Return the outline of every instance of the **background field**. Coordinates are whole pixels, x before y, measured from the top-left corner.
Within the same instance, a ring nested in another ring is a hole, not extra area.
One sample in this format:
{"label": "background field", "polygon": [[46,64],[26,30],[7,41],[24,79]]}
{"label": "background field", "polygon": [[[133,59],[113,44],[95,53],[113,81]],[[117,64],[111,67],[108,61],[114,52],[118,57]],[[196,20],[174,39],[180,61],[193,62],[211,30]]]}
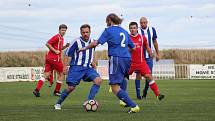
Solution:
{"label": "background field", "polygon": [[57,97],[52,96],[53,87],[49,90],[47,82],[42,89],[40,98],[37,98],[32,95],[32,91],[36,84],[36,82],[20,82],[4,83],[0,83],[0,121],[69,121],[136,121],[215,121],[215,96],[214,94],[215,90],[214,86],[215,82],[214,80],[161,80],[157,81],[161,91],[166,95],[166,99],[161,102],[157,102],[151,90],[149,93],[147,100],[135,100],[135,92],[134,85],[133,81],[129,81],[128,93],[139,105],[141,107],[141,111],[142,112],[130,115],[125,112],[129,109],[127,108],[123,108],[118,105],[118,101],[116,97],[112,94],[108,92],[108,82],[104,81],[100,91],[96,98],[99,103],[99,108],[98,112],[85,112],[83,108],[82,109],[82,104],[85,100],[87,95],[90,88],[91,83],[82,83],[77,88],[74,93],[69,96],[67,100],[63,104],[62,109],[64,110],[58,111],[53,110],[53,105],[56,101]]}
{"label": "background field", "polygon": [[[173,59],[175,60],[175,64],[211,64],[215,63],[215,49],[171,49],[167,50],[160,50],[160,58],[163,59]],[[0,52],[0,67],[26,67],[39,66],[43,66],[44,64],[44,60],[46,52],[44,51],[34,51],[30,52],[27,51],[23,52]],[[103,50],[105,51],[96,51],[95,57],[98,59],[108,59],[107,52],[107,51]],[[205,55],[204,57],[202,56]]]}

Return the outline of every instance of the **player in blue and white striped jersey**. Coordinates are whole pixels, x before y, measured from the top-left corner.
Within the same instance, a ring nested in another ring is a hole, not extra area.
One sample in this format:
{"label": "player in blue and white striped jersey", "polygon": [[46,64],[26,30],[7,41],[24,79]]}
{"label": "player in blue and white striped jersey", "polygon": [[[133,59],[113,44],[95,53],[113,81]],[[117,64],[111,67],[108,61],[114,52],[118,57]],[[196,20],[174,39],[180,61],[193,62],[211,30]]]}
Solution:
{"label": "player in blue and white striped jersey", "polygon": [[85,47],[89,45],[89,43],[95,40],[91,39],[90,37],[88,41],[84,41],[82,37],[80,37],[72,41],[71,45],[67,50],[65,53],[65,55],[71,57],[70,67],[71,66],[77,66],[92,67],[91,63],[93,62],[94,52],[95,48],[84,51],[80,53],[78,52],[79,48]]}
{"label": "player in blue and white striped jersey", "polygon": [[[144,36],[146,37],[147,41],[148,44],[152,51],[154,56],[156,59],[156,61],[159,61],[159,51],[157,39],[157,35],[156,31],[154,27],[148,26],[148,22],[146,17],[141,17],[140,22],[141,27],[140,28],[138,31]],[[153,58],[149,56],[149,55],[145,48],[144,51],[144,55],[147,63],[152,73],[153,63]],[[136,91],[137,95],[140,95],[140,80],[141,78],[137,79],[136,78],[135,82],[137,93]],[[149,83],[150,82],[146,81],[144,90],[143,91],[143,96],[141,97],[146,98],[147,92],[149,87]]]}
{"label": "player in blue and white striped jersey", "polygon": [[79,49],[80,49],[87,46],[94,41],[94,40],[90,38],[90,26],[87,24],[85,24],[80,27],[81,34],[82,36],[72,41],[69,48],[66,50],[64,60],[64,73],[66,73],[68,69],[67,68],[69,57],[71,57],[70,66],[68,73],[66,82],[68,86],[67,89],[64,90],[61,95],[54,107],[56,108],[54,109],[61,109],[61,104],[65,99],[75,88],[80,82],[82,80],[86,82],[90,82],[93,81],[94,83],[92,87],[88,96],[88,100],[90,100],[94,99],[95,96],[99,90],[102,81],[99,75],[94,68],[95,68],[94,57],[94,50],[95,48],[90,49],[80,52],[79,53]]}

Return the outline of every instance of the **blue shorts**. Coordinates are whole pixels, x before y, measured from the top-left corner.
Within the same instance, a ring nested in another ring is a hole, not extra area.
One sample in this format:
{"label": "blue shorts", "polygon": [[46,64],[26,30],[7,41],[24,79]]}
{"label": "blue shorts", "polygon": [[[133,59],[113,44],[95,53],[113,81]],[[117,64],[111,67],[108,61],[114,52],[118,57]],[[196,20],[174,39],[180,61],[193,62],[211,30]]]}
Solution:
{"label": "blue shorts", "polygon": [[153,59],[151,58],[147,58],[145,59],[147,63],[147,64],[149,67],[151,71],[152,74],[153,64]]}
{"label": "blue shorts", "polygon": [[131,62],[131,58],[129,58],[115,57],[111,56],[109,62],[109,79],[110,83],[109,84],[111,85],[118,84],[120,85],[121,83],[128,74],[128,73],[130,66]]}
{"label": "blue shorts", "polygon": [[100,77],[98,73],[97,73],[95,69],[89,67],[77,66],[70,66],[68,73],[68,75],[66,81],[68,86],[74,86],[74,87],[78,85],[79,85],[80,81],[82,80],[86,82],[90,82],[94,80],[96,77]]}

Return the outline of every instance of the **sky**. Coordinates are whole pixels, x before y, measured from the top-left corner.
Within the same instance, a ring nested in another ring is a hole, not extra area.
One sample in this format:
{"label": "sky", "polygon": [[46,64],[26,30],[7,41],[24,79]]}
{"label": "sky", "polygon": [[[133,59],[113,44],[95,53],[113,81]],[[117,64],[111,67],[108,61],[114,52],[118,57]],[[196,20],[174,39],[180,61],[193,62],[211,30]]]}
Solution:
{"label": "sky", "polygon": [[[72,0],[0,0],[0,51],[43,50],[48,49],[44,46],[47,40],[58,32],[58,26],[63,23],[69,27],[64,41],[69,42],[80,36],[79,28],[81,25],[86,23],[91,25],[92,30],[91,37],[97,39],[106,26],[105,19],[109,13],[115,13],[123,18],[123,22],[121,26],[127,30],[129,22],[134,21],[139,22],[140,17],[145,16],[149,22],[149,26],[155,27],[157,31],[159,47],[160,49],[181,48],[197,48],[204,49],[206,48],[215,49],[215,0],[148,0],[80,0],[76,1]],[[96,49],[100,50],[107,49],[107,46],[100,46]]]}

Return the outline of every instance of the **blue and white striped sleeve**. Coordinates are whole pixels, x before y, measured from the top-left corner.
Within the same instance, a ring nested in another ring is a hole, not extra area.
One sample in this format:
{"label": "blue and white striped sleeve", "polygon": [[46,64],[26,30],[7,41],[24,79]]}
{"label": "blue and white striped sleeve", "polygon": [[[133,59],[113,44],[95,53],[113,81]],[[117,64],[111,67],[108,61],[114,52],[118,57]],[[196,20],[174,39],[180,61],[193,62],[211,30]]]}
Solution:
{"label": "blue and white striped sleeve", "polygon": [[65,52],[65,55],[71,57],[73,56],[75,52],[78,48],[77,42],[78,41],[74,40],[70,43],[70,45]]}
{"label": "blue and white striped sleeve", "polygon": [[157,38],[157,35],[156,31],[154,27],[152,27],[153,36],[152,39],[154,42]]}

